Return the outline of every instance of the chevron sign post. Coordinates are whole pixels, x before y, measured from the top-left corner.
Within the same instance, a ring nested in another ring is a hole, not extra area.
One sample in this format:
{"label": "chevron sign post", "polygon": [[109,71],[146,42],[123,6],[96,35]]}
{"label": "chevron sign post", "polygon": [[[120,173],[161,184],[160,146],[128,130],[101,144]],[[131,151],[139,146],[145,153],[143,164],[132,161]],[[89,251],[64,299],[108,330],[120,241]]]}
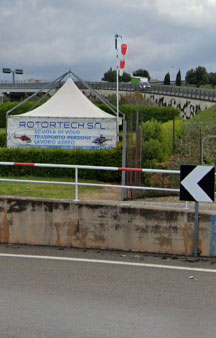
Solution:
{"label": "chevron sign post", "polygon": [[187,201],[195,201],[195,209],[194,232],[194,256],[197,257],[198,253],[198,244],[199,222],[199,202],[209,202],[213,203],[215,195],[215,167],[211,166],[206,166],[196,165],[198,166],[190,165],[182,165],[180,169],[180,200]]}

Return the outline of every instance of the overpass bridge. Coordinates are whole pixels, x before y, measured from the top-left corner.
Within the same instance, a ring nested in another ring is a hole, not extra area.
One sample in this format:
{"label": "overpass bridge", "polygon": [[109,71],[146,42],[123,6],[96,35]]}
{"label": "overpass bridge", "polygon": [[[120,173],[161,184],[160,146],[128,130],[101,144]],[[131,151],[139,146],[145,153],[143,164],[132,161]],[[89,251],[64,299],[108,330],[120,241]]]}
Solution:
{"label": "overpass bridge", "polygon": [[[207,109],[216,103],[216,90],[210,89],[193,88],[184,86],[180,87],[174,86],[175,85],[166,86],[162,84],[152,83],[150,88],[141,88],[128,83],[120,82],[119,87],[120,97],[129,93],[137,91],[141,92],[143,96],[150,99],[158,105],[165,106],[171,106],[180,109],[183,118],[187,119],[191,117],[201,110]],[[20,82],[0,82],[0,101],[2,101],[9,98],[11,101],[20,100],[26,97],[26,95],[30,95],[40,90],[42,94],[49,92],[52,96],[58,88],[60,88],[63,83],[58,83],[58,86],[54,89],[52,89],[52,82],[28,82],[22,81]],[[115,94],[116,90],[116,83],[106,82],[87,82],[92,88],[107,98],[111,95]],[[88,96],[92,95],[89,90],[85,88],[81,82],[76,82],[77,86]]]}

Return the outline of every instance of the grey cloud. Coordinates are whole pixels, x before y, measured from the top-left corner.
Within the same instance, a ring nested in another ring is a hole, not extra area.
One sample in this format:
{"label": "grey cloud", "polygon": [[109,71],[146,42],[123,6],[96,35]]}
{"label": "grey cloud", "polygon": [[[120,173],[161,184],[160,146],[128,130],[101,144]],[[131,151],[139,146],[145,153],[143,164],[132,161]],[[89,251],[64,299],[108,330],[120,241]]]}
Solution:
{"label": "grey cloud", "polygon": [[[52,79],[70,68],[76,73],[85,79],[100,80],[107,69],[116,66],[116,56],[114,48],[114,33],[122,34],[124,42],[128,43],[128,54],[126,60],[126,71],[130,73],[139,68],[147,68],[154,77],[163,78],[167,71],[180,69],[184,72],[201,64],[214,71],[215,65],[214,57],[215,51],[213,44],[213,34],[210,29],[213,21],[198,24],[199,9],[196,13],[196,8],[199,4],[198,0],[192,0],[193,10],[196,15],[195,24],[183,18],[184,10],[183,6],[187,6],[188,1],[176,0],[176,9],[173,5],[174,1],[164,0],[121,0],[117,1],[111,0],[107,1],[95,0],[90,1],[80,0],[2,0],[0,12],[0,31],[1,43],[0,66],[17,67],[23,68],[25,73],[23,78],[33,77],[37,78]],[[211,17],[211,13],[206,6],[204,14],[204,18]],[[215,9],[211,2],[211,11]],[[2,77],[7,78],[3,73]]]}

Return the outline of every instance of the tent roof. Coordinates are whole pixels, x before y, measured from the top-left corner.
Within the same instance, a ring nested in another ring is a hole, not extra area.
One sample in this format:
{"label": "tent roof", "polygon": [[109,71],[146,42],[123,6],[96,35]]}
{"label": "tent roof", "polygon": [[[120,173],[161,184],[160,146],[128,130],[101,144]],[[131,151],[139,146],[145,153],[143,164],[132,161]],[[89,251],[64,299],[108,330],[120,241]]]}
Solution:
{"label": "tent roof", "polygon": [[70,77],[64,85],[46,102],[42,105],[29,112],[20,115],[24,116],[39,117],[56,117],[63,118],[61,117],[74,118],[117,118],[112,115],[105,112],[92,103],[78,88]]}

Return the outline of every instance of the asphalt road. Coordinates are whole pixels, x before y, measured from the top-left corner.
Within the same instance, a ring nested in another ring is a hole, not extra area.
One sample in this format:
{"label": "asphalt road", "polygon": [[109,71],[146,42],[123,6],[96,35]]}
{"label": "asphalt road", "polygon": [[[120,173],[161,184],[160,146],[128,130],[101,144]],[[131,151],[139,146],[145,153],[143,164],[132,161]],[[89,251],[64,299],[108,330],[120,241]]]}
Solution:
{"label": "asphalt road", "polygon": [[[216,291],[215,284],[216,272],[215,259],[210,260],[188,259],[181,257],[164,256],[162,257],[133,253],[109,252],[101,251],[50,248],[0,245],[0,338],[62,338],[66,337],[79,338],[143,337],[148,338],[214,338],[216,334]],[[71,260],[63,260],[66,256]],[[29,255],[27,257],[16,255]],[[39,255],[41,259],[34,257]]]}

